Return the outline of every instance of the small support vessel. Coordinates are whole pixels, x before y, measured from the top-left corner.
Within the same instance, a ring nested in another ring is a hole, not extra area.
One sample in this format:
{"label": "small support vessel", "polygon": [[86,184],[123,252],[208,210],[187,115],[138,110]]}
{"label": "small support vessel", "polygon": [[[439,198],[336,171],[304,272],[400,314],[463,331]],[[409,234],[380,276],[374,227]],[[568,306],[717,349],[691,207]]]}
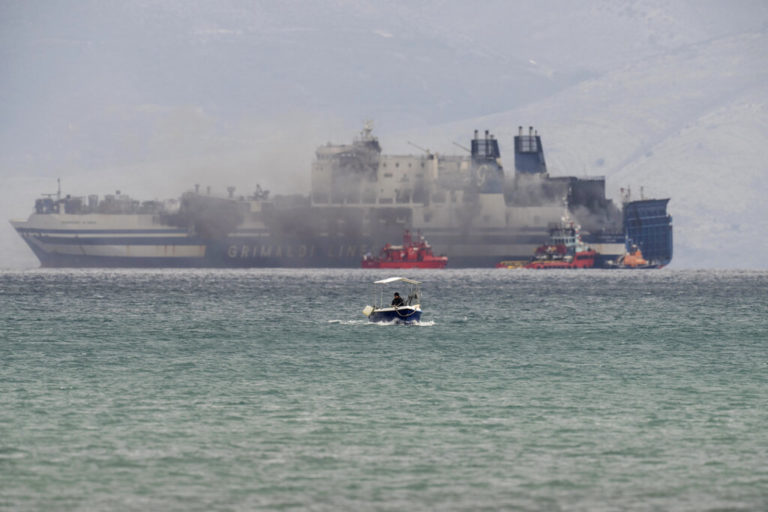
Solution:
{"label": "small support vessel", "polygon": [[640,248],[636,244],[632,244],[630,250],[619,258],[615,263],[609,262],[609,268],[628,269],[655,269],[662,268],[663,265],[651,262],[645,259]]}
{"label": "small support vessel", "polygon": [[[373,305],[367,305],[363,310],[363,314],[372,322],[403,324],[411,324],[420,320],[422,312],[420,305],[420,286],[421,282],[402,277],[391,277],[374,282],[377,286],[374,292],[374,298]],[[409,286],[407,297],[400,296],[399,292],[394,291],[394,297],[390,303],[389,296],[384,296],[384,290],[391,290],[388,286],[394,283],[401,283]]]}
{"label": "small support vessel", "polygon": [[445,256],[435,256],[429,243],[419,234],[413,237],[407,229],[403,236],[403,245],[393,245],[387,244],[382,248],[378,257],[369,253],[363,256],[362,268],[380,269],[437,268],[445,268],[449,259]]}
{"label": "small support vessel", "polygon": [[594,268],[597,252],[589,247],[582,241],[580,233],[580,226],[571,220],[567,213],[563,218],[561,224],[550,231],[550,242],[537,248],[533,259],[523,267],[527,269],[559,269]]}
{"label": "small support vessel", "polygon": [[494,268],[509,269],[520,269],[525,265],[525,261],[513,260],[505,260],[496,264]]}

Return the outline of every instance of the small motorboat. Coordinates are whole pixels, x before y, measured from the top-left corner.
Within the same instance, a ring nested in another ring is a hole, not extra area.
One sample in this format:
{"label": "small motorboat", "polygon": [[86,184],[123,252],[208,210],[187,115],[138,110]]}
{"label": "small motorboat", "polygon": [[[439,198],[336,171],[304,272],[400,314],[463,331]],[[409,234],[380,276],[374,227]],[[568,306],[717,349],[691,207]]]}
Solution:
{"label": "small motorboat", "polygon": [[[420,305],[420,286],[421,282],[402,277],[389,277],[375,282],[374,298],[373,305],[367,305],[363,310],[363,314],[372,322],[404,324],[411,324],[420,320],[422,312]],[[392,291],[395,284],[408,286],[408,294],[402,297],[398,291],[393,292],[394,298],[390,299],[389,292],[385,297],[385,291]]]}

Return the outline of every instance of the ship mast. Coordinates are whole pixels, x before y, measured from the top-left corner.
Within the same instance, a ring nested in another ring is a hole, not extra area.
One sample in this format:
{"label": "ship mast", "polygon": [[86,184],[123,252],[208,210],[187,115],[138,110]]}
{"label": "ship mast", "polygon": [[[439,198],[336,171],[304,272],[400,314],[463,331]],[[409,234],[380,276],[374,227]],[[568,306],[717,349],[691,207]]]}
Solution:
{"label": "ship mast", "polygon": [[564,208],[563,215],[560,220],[565,224],[574,222],[570,215],[569,208],[569,203],[568,199],[571,194],[571,187],[569,186],[567,191],[565,195],[563,196],[562,200]]}
{"label": "ship mast", "polygon": [[410,141],[407,141],[407,145],[408,144],[426,153],[426,154],[431,156],[432,154],[430,150],[422,147]]}
{"label": "ship mast", "polygon": [[454,141],[453,144],[458,147],[471,154],[471,149],[458,143]]}

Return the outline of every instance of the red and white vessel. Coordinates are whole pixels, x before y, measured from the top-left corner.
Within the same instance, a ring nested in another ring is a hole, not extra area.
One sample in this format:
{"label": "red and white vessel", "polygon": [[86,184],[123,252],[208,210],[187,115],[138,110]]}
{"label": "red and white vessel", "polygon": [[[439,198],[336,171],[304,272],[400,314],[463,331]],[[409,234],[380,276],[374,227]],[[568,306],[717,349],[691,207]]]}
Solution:
{"label": "red and white vessel", "polygon": [[571,220],[566,209],[566,214],[562,219],[561,224],[550,230],[550,242],[537,248],[534,256],[530,262],[523,266],[527,269],[560,269],[593,268],[598,253],[586,245],[581,239],[580,226]]}
{"label": "red and white vessel", "polygon": [[419,234],[413,237],[407,229],[403,236],[403,245],[396,245],[386,244],[381,250],[379,256],[374,256],[369,253],[363,256],[361,268],[384,269],[430,268],[434,269],[445,268],[449,259],[445,256],[435,256],[429,243]]}

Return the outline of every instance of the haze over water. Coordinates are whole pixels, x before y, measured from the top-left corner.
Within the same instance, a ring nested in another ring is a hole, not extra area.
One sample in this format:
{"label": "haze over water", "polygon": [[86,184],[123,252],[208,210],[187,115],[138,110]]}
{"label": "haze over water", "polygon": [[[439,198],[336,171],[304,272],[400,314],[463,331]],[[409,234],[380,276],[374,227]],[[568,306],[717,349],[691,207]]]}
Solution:
{"label": "haze over water", "polygon": [[660,271],[520,271],[486,270],[410,271],[406,275],[423,281],[423,326],[370,325],[360,312],[372,297],[370,282],[390,274],[352,270],[146,271],[38,271],[0,273],[0,508],[12,510],[500,510],[765,510],[768,506],[768,385],[766,272]]}

